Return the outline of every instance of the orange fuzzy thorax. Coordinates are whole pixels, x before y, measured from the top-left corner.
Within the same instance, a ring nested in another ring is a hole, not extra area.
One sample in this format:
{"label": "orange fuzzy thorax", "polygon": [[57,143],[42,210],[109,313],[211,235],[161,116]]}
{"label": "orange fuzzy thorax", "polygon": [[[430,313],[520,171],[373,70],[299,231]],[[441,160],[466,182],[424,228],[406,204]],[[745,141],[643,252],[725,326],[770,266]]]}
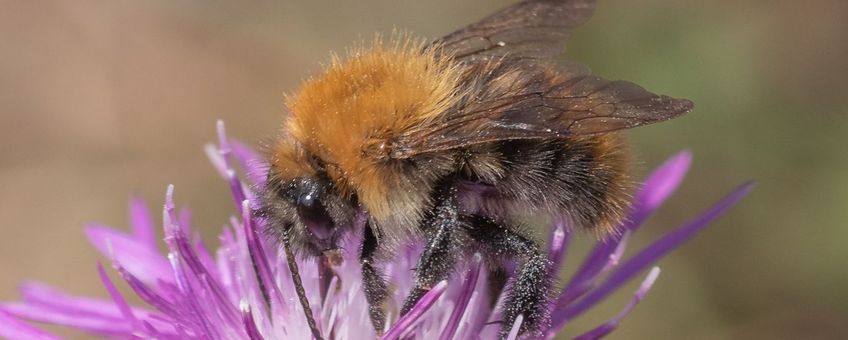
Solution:
{"label": "orange fuzzy thorax", "polygon": [[306,81],[295,95],[287,98],[287,106],[291,114],[283,127],[292,140],[276,145],[275,166],[285,172],[309,175],[309,169],[298,163],[302,161],[301,148],[326,163],[329,176],[343,192],[358,193],[362,202],[378,210],[387,203],[381,201],[394,182],[402,181],[379,160],[367,151],[388,144],[410,128],[436,118],[455,104],[458,96],[456,92],[461,72],[459,67],[432,51],[422,51],[422,44],[403,39],[386,45],[377,41],[371,48],[354,50],[346,60],[335,58],[322,74]]}

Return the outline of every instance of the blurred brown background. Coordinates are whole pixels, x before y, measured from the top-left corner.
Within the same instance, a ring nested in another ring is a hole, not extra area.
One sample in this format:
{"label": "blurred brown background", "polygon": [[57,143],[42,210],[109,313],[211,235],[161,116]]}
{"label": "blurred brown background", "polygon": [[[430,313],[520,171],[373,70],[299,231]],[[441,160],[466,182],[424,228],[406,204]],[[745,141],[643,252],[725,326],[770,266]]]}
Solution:
{"label": "blurred brown background", "polygon": [[[214,138],[214,120],[224,118],[232,135],[252,143],[273,135],[282,115],[282,96],[327,60],[329,51],[341,51],[355,40],[400,28],[435,38],[510,3],[506,1],[450,1],[406,2],[384,1],[274,3],[270,2],[146,1],[142,2],[0,1],[0,232],[0,300],[17,299],[16,285],[30,279],[56,283],[72,293],[105,296],[93,266],[100,258],[88,245],[80,229],[87,221],[126,226],[126,200],[134,192],[159,207],[167,183],[175,184],[178,203],[192,207],[210,242],[232,210],[227,188],[206,161],[201,146]],[[594,18],[574,35],[567,54],[606,77],[632,80],[657,92],[694,99],[697,110],[680,120],[632,131],[631,136],[645,172],[683,147],[695,153],[694,167],[683,187],[632,242],[636,248],[698,213],[737,184],[752,177],[760,183],[752,195],[703,234],[661,262],[663,272],[657,285],[611,339],[703,339],[848,338],[848,153],[844,150],[848,139],[848,2],[841,0],[797,1],[640,1],[602,0]],[[569,329],[586,329],[619,309],[629,297],[621,293]]]}

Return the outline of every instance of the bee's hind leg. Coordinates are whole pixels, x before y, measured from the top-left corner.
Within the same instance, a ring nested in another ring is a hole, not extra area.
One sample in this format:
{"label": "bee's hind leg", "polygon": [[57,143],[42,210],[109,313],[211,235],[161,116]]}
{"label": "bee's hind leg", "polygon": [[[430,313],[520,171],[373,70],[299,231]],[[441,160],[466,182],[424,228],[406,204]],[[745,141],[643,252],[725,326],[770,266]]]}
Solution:
{"label": "bee's hind leg", "polygon": [[361,270],[365,295],[367,301],[369,306],[369,315],[377,335],[381,335],[385,325],[385,319],[384,302],[388,294],[388,286],[381,270],[376,267],[375,256],[378,246],[378,241],[369,223],[365,226],[364,235],[360,252],[360,262],[362,266]]}
{"label": "bee's hind leg", "polygon": [[467,220],[469,227],[467,233],[487,256],[498,258],[515,258],[518,263],[515,279],[508,288],[507,297],[504,303],[501,327],[501,338],[505,338],[519,315],[523,315],[523,321],[520,330],[520,334],[529,334],[540,336],[539,332],[549,323],[549,291],[551,284],[551,262],[534,241],[522,235],[511,228],[497,223],[487,218],[478,216],[464,216],[462,220]]}
{"label": "bee's hind leg", "polygon": [[425,234],[427,241],[425,247],[415,270],[415,282],[401,309],[402,316],[411,310],[422,296],[440,281],[445,280],[454,269],[456,262],[463,250],[462,245],[466,243],[467,236],[464,231],[460,228],[459,211],[455,189],[449,186],[438,189],[435,196],[435,205],[425,222]]}

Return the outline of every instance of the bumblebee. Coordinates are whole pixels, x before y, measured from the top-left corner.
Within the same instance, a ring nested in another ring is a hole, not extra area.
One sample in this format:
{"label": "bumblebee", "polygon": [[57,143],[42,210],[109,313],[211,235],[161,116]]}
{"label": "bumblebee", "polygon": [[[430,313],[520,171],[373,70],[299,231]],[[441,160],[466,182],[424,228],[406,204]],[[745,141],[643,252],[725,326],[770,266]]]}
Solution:
{"label": "bumblebee", "polygon": [[[363,284],[372,323],[379,334],[386,322],[383,307],[389,288],[380,266],[400,246],[417,239],[424,239],[424,249],[414,273],[415,284],[399,313],[404,314],[435,284],[448,278],[459,262],[476,252],[482,254],[491,273],[504,273],[503,261],[516,261],[514,278],[503,304],[502,335],[506,335],[515,319],[523,314],[522,334],[536,334],[548,320],[551,263],[535,241],[520,230],[528,215],[567,218],[570,224],[604,236],[614,232],[628,206],[630,184],[628,151],[620,135],[620,130],[674,118],[693,109],[691,101],[654,94],[630,82],[604,80],[577,63],[554,63],[552,58],[563,52],[569,32],[587,20],[595,8],[594,0],[529,0],[518,3],[444,37],[428,43],[401,35],[352,50],[346,58],[335,57],[322,73],[305,81],[286,101],[288,112],[279,137],[271,147],[267,184],[261,194],[261,210],[270,231],[283,242],[304,309],[315,337],[320,338],[303,291],[293,256],[336,258],[341,240],[353,233],[362,233],[360,252]],[[368,217],[363,229],[355,228],[358,215]]]}

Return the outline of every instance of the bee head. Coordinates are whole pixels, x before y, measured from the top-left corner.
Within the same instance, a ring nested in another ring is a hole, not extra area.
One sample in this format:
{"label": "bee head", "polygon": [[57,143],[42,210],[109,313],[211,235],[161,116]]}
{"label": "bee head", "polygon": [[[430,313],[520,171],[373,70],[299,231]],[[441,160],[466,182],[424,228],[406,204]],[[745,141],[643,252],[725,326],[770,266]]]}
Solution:
{"label": "bee head", "polygon": [[288,177],[284,174],[274,173],[275,169],[272,166],[262,198],[262,215],[266,218],[269,230],[282,239],[285,238],[296,253],[308,256],[334,256],[338,252],[340,240],[353,225],[356,213],[355,204],[337,194],[331,182],[322,172]]}

